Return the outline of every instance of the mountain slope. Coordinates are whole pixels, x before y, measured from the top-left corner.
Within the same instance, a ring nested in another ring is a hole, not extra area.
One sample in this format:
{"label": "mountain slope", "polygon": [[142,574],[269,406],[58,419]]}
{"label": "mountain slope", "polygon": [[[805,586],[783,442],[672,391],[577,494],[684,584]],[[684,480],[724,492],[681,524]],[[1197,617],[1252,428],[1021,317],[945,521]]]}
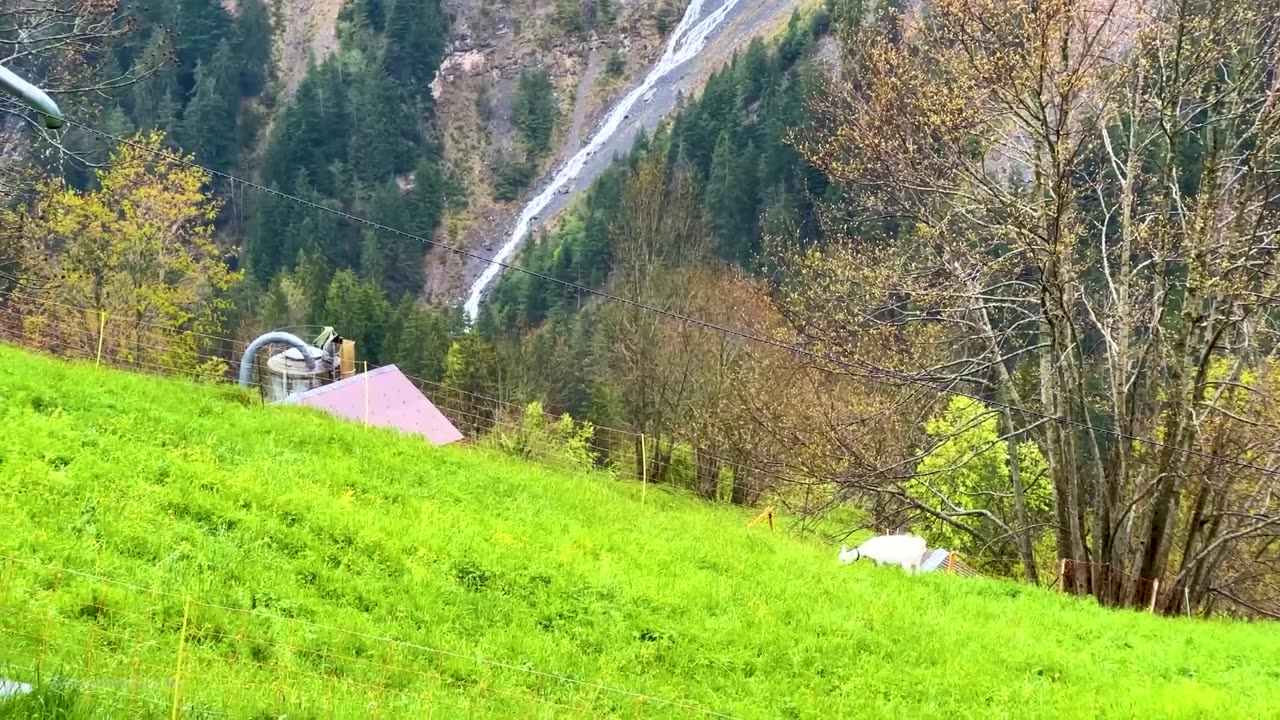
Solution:
{"label": "mountain slope", "polygon": [[407,717],[433,712],[448,717],[680,717],[701,715],[692,706],[735,717],[1134,717],[1263,717],[1280,701],[1280,634],[1277,627],[1175,620],[1111,611],[1023,586],[937,574],[908,578],[891,568],[836,567],[832,550],[745,527],[745,516],[651,488],[643,504],[639,488],[600,476],[566,477],[471,448],[439,449],[295,409],[262,408],[239,392],[74,366],[0,347],[0,408],[7,430],[0,438],[0,535],[7,568],[1,640],[7,676],[32,681],[37,671],[85,679],[80,704],[122,718],[169,711],[177,650],[182,637],[181,700],[191,715],[216,710],[238,716]]}

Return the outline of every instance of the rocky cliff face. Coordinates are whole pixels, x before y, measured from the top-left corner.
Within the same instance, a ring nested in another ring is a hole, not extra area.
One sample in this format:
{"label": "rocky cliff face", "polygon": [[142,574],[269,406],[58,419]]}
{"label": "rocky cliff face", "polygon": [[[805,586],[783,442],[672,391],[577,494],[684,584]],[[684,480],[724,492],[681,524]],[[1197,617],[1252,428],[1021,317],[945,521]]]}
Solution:
{"label": "rocky cliff face", "polygon": [[[601,22],[598,3],[581,4],[584,26],[594,18],[596,26],[575,32],[564,27],[565,0],[510,0],[503,2],[452,0],[447,4],[454,19],[449,51],[431,88],[439,107],[446,163],[467,192],[466,208],[449,213],[442,229],[442,241],[483,252],[485,244],[502,235],[519,204],[493,199],[495,171],[504,156],[518,151],[518,139],[510,118],[519,76],[527,69],[546,69],[556,89],[556,103],[559,109],[553,145],[558,149],[543,160],[536,174],[560,162],[581,146],[585,132],[600,118],[609,101],[650,65],[663,50],[656,17],[661,11],[678,16],[684,5],[633,2],[617,5],[612,23]],[[462,287],[461,266],[458,256],[433,253],[424,297],[453,301]],[[626,59],[621,73],[605,73],[606,59],[615,51]]]}
{"label": "rocky cliff face", "polygon": [[[446,212],[436,239],[481,254],[490,255],[511,227],[521,202],[494,199],[502,164],[524,152],[511,116],[520,76],[527,69],[545,69],[552,82],[558,112],[551,143],[552,151],[538,160],[532,174],[536,179],[580,150],[612,102],[634,85],[663,51],[665,34],[680,21],[688,0],[444,0],[452,22],[445,55],[429,89],[436,102],[447,187]],[[276,0],[274,15],[279,86],[286,98],[298,86],[310,58],[317,61],[338,50],[338,16],[345,0]],[[686,73],[678,89],[686,94],[696,91],[708,74],[730,60],[733,52],[756,36],[776,33],[794,9],[813,4],[817,0],[737,0],[740,7]],[[451,252],[429,252],[423,300],[457,302],[477,268]],[[407,191],[413,180],[406,175],[400,185]]]}
{"label": "rocky cliff face", "polygon": [[[450,198],[450,210],[441,230],[443,241],[480,249],[484,237],[500,234],[514,204],[493,199],[495,171],[504,156],[518,151],[518,140],[510,118],[518,80],[524,69],[546,69],[555,87],[559,112],[552,145],[559,150],[542,159],[535,176],[577,148],[586,129],[597,120],[609,100],[657,57],[662,48],[658,14],[678,19],[685,1],[646,2],[627,0],[445,0],[452,20],[446,55],[430,89],[437,103],[445,162],[454,194],[465,193],[465,198]],[[273,10],[276,43],[275,56],[282,95],[290,97],[305,74],[309,59],[317,61],[338,50],[338,17],[345,0],[277,0]],[[438,253],[429,260],[432,267],[428,298],[440,291],[456,292],[457,270],[453,260]],[[608,57],[615,51],[626,59],[621,72],[603,72]]]}

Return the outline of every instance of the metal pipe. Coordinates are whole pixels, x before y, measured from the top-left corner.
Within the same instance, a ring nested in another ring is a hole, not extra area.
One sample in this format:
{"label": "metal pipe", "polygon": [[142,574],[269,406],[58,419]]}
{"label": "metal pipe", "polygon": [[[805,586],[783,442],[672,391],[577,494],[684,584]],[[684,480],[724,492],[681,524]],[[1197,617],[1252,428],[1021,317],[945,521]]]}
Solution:
{"label": "metal pipe", "polygon": [[239,370],[239,386],[249,388],[254,358],[257,351],[265,345],[274,342],[281,342],[289,344],[301,353],[308,369],[313,370],[317,361],[311,354],[309,345],[297,336],[290,333],[279,331],[272,331],[264,334],[252,341],[243,354]]}
{"label": "metal pipe", "polygon": [[0,64],[0,88],[19,98],[26,104],[33,107],[43,115],[45,126],[50,129],[59,129],[65,124],[61,111],[58,106],[44,91],[28,82]]}

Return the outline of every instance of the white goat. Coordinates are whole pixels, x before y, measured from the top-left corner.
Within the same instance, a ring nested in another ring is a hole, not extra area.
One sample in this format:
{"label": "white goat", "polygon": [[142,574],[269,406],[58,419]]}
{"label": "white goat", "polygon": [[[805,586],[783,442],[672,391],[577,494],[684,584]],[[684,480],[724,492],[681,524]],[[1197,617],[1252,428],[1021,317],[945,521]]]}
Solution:
{"label": "white goat", "polygon": [[922,562],[927,545],[923,538],[913,535],[888,535],[872,537],[853,550],[842,544],[838,559],[841,564],[851,563],[863,557],[869,558],[879,565],[888,564],[899,565],[909,572],[914,572]]}

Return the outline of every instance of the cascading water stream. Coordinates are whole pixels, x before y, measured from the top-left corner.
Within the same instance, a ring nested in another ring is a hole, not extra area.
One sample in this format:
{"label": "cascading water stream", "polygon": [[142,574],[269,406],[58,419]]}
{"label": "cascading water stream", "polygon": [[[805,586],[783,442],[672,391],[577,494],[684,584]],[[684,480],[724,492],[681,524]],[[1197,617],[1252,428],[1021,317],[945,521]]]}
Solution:
{"label": "cascading water stream", "polygon": [[739,0],[728,0],[704,19],[697,21],[705,4],[704,0],[691,0],[680,22],[674,30],[663,55],[640,84],[631,91],[610,111],[602,125],[587,145],[577,152],[554,176],[550,183],[523,208],[514,230],[486,268],[471,286],[464,308],[468,320],[475,321],[483,294],[502,269],[497,263],[504,263],[511,257],[527,233],[534,218],[547,207],[561,187],[577,178],[589,158],[618,131],[634,103],[659,81],[682,64],[696,56],[704,47],[711,33],[715,31]]}

